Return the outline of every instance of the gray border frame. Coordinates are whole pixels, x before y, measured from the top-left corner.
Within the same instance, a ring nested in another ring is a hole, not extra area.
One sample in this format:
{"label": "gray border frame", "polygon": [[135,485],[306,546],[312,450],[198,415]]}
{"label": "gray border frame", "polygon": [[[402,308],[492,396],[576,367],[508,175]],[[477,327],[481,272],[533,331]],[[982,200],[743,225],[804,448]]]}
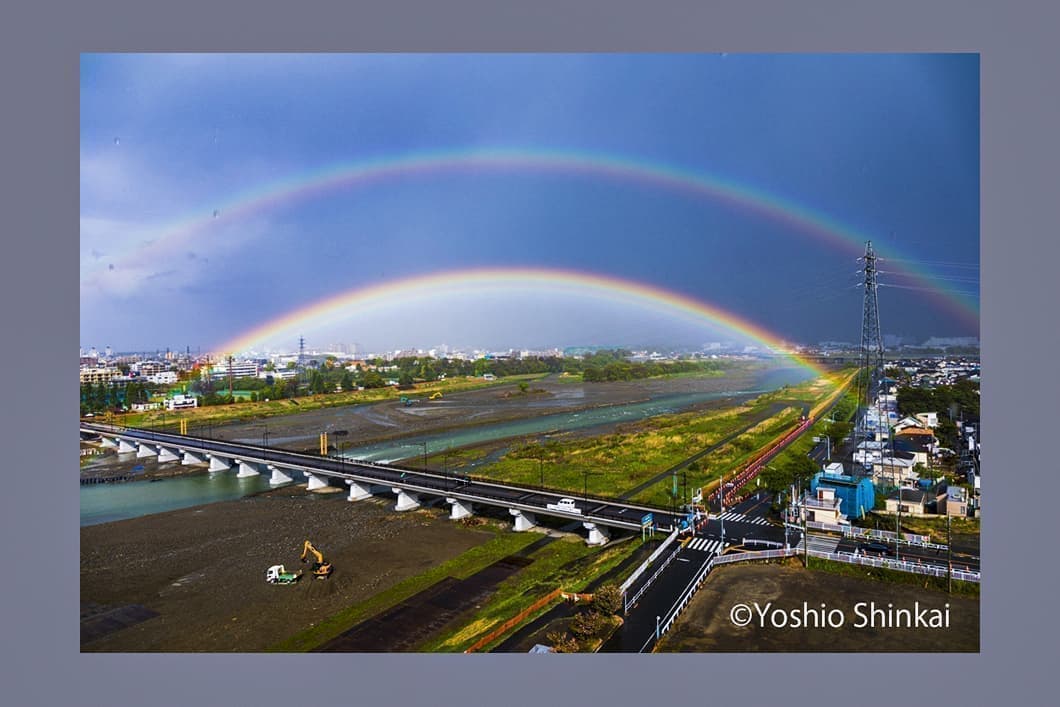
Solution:
{"label": "gray border frame", "polygon": [[[5,575],[3,684],[7,704],[281,704],[308,699],[358,704],[499,703],[504,704],[595,703],[646,704],[680,698],[797,704],[808,697],[798,689],[810,675],[827,681],[829,694],[859,696],[859,704],[894,704],[888,686],[922,684],[924,700],[981,704],[1046,702],[1055,653],[1055,560],[1036,563],[1017,554],[1031,545],[1025,538],[1055,538],[1047,519],[1058,486],[1044,443],[1054,435],[1056,380],[1049,365],[1060,344],[1055,320],[1056,280],[1047,265],[1059,255],[1054,231],[1060,99],[1055,89],[1060,12],[1053,2],[894,1],[879,3],[821,0],[706,3],[605,0],[515,2],[402,0],[374,6],[333,1],[306,5],[275,0],[165,3],[153,8],[132,0],[107,0],[61,8],[47,2],[8,11],[3,28],[4,142],[4,337],[9,386],[3,408],[6,472],[2,517]],[[86,51],[174,51],[182,50],[501,51],[970,51],[981,53],[982,322],[988,503],[983,546],[987,569],[982,602],[981,655],[787,655],[569,656],[561,659],[513,656],[457,656],[79,655],[75,611],[78,601],[77,495],[62,479],[74,449],[49,432],[76,424],[71,388],[62,376],[75,346],[77,249],[78,53]]]}

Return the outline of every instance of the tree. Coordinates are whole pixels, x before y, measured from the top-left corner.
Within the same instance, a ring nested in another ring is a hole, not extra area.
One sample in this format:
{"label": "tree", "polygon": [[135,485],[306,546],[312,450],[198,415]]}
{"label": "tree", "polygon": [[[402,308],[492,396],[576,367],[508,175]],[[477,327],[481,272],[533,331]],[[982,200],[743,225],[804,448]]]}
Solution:
{"label": "tree", "polygon": [[576,641],[565,632],[557,631],[546,633],[546,639],[554,650],[558,653],[574,653],[578,652],[578,646]]}
{"label": "tree", "polygon": [[525,381],[518,382],[519,391],[524,394],[528,392],[529,386]]}
{"label": "tree", "polygon": [[850,423],[842,422],[835,422],[830,425],[826,434],[830,441],[834,452],[841,443],[844,438],[850,433],[852,426]]}
{"label": "tree", "polygon": [[592,609],[576,614],[570,623],[569,630],[577,638],[584,639],[592,637],[602,628],[603,618],[597,611]]}
{"label": "tree", "polygon": [[604,615],[613,615],[618,614],[623,607],[623,601],[622,594],[618,586],[611,584],[605,584],[597,589],[593,598],[593,607],[597,609]]}
{"label": "tree", "polygon": [[352,390],[354,388],[354,384],[352,375],[347,369],[341,377],[340,384],[344,392]]}

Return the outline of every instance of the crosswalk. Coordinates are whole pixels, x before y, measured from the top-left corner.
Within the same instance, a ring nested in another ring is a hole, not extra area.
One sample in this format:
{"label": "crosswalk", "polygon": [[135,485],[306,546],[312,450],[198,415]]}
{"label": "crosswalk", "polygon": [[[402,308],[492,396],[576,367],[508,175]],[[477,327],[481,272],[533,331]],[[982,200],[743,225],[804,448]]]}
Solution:
{"label": "crosswalk", "polygon": [[727,512],[717,516],[712,517],[716,519],[719,518],[725,521],[737,522],[764,526],[771,525],[765,518],[747,516],[743,514],[735,512]]}
{"label": "crosswalk", "polygon": [[[702,537],[698,537],[691,540],[686,546],[687,549],[704,552],[712,554],[717,554],[721,552],[722,548],[722,541],[719,539],[711,539]],[[726,548],[732,543],[725,543]]]}
{"label": "crosswalk", "polygon": [[810,550],[829,553],[835,552],[840,539],[836,537],[830,536],[811,534],[807,534],[807,542]]}

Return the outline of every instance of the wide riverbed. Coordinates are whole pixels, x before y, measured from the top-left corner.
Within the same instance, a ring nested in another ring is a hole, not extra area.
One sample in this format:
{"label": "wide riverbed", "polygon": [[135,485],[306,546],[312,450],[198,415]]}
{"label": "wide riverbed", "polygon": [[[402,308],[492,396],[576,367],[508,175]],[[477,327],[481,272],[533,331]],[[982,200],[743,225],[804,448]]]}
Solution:
{"label": "wide riverbed", "polygon": [[[724,398],[747,398],[788,385],[800,383],[813,376],[803,368],[783,368],[764,371],[754,380],[731,381],[750,386],[743,389],[718,385],[713,391],[677,393],[661,390],[649,394],[648,399],[630,403],[605,405],[576,411],[554,413],[417,435],[345,448],[343,457],[376,461],[397,461],[459,447],[513,437],[543,434],[556,430],[569,431],[599,428],[602,433],[618,424],[676,412]],[[80,525],[86,526],[221,501],[232,500],[269,488],[268,475],[239,479],[232,473],[202,473],[158,480],[82,486],[80,492]],[[269,419],[268,423],[276,434],[269,434],[273,443],[284,444],[284,437],[277,422]],[[128,464],[135,459],[135,454],[112,455],[105,463]],[[251,443],[260,442],[260,438],[242,437],[237,427],[225,438]],[[571,395],[586,387],[582,384],[563,384],[562,391]],[[145,463],[161,466],[149,459]]]}

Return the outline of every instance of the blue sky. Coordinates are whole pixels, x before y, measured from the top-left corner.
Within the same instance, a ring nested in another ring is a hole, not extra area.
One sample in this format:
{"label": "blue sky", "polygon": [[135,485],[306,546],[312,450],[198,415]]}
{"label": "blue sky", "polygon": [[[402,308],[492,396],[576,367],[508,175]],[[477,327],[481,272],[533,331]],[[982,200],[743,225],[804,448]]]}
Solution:
{"label": "blue sky", "polygon": [[[519,170],[416,175],[331,191],[224,219],[177,249],[153,254],[141,248],[172,225],[262,186],[344,162],[387,158],[433,150],[508,149],[607,153],[637,162],[661,163],[766,190],[851,225],[879,245],[919,262],[882,264],[884,284],[925,287],[898,272],[905,267],[930,267],[936,288],[978,293],[979,225],[979,67],[976,55],[123,55],[83,55],[81,62],[81,344],[123,350],[212,347],[296,308],[352,288],[417,274],[474,267],[550,267],[588,271],[653,284],[716,305],[793,341],[858,340],[862,305],[853,254],[791,226],[720,201],[647,184],[579,175]],[[600,310],[599,303],[569,302],[547,317],[530,298],[498,292],[495,326],[456,304],[421,321],[417,304],[368,320],[351,319],[312,334],[317,342],[355,342],[372,349],[433,345],[512,346],[716,341],[722,334]],[[978,322],[957,316],[936,292],[888,287],[880,290],[882,330],[919,340],[932,336],[978,336]]]}

